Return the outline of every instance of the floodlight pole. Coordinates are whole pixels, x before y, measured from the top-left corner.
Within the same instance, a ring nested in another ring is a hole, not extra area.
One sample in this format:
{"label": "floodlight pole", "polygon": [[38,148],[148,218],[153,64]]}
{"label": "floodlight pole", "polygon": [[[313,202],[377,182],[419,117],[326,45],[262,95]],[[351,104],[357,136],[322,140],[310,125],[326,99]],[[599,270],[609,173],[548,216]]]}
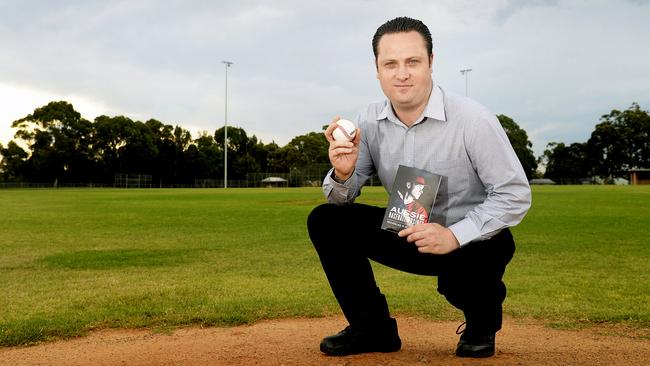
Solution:
{"label": "floodlight pole", "polygon": [[467,97],[468,95],[468,74],[473,70],[468,68],[469,69],[464,69],[460,70],[461,74],[465,76],[465,93]]}
{"label": "floodlight pole", "polygon": [[227,135],[228,119],[228,68],[234,63],[227,61],[221,61],[225,66],[225,117],[224,140],[224,188],[227,188],[227,157],[228,139]]}

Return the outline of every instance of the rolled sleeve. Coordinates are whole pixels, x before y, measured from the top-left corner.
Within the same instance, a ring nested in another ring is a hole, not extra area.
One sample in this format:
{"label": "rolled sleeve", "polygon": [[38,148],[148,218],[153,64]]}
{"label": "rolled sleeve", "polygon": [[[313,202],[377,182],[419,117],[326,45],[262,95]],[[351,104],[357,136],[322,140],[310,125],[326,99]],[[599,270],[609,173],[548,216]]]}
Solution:
{"label": "rolled sleeve", "polygon": [[335,173],[333,167],[326,175],[323,182],[323,190],[324,194],[330,203],[341,205],[351,203],[354,199],[356,195],[350,194],[355,191],[357,178],[354,172],[349,179],[342,183],[336,182],[331,175]]}

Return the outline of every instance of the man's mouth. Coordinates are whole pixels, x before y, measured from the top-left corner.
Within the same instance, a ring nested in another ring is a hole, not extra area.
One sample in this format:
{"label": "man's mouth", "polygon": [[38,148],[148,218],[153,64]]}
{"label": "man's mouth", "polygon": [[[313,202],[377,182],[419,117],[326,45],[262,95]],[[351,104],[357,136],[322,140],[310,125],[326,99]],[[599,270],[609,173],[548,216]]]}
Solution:
{"label": "man's mouth", "polygon": [[395,90],[399,92],[400,93],[404,93],[409,92],[412,87],[412,85],[394,85]]}

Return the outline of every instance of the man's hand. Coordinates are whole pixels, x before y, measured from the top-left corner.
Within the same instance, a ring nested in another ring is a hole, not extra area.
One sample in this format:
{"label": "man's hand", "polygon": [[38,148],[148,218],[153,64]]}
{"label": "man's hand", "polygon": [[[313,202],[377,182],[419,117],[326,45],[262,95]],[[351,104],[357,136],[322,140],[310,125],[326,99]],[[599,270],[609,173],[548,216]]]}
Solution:
{"label": "man's hand", "polygon": [[452,231],[445,227],[435,223],[424,223],[415,225],[403,230],[398,233],[399,237],[406,237],[407,241],[413,243],[417,246],[420,253],[441,254],[446,254],[452,252],[460,247],[459,243]]}
{"label": "man's hand", "polygon": [[354,170],[359,152],[359,145],[361,133],[360,129],[357,128],[356,135],[352,141],[335,141],[332,134],[337,125],[336,123],[340,118],[336,117],[325,131],[325,136],[329,143],[329,158],[332,165],[335,170],[336,177],[341,180],[347,180],[352,174]]}

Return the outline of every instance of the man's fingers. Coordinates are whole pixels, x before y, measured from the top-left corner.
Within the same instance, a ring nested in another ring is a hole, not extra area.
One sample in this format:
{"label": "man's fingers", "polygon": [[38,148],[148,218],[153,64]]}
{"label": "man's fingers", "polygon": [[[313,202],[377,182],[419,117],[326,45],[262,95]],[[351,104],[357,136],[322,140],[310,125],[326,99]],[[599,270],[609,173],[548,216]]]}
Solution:
{"label": "man's fingers", "polygon": [[426,233],[422,231],[415,231],[412,233],[407,235],[406,238],[408,242],[415,243],[422,240],[426,238]]}
{"label": "man's fingers", "polygon": [[326,138],[329,142],[333,142],[334,140],[332,134],[337,125],[336,123],[339,119],[340,121],[340,116],[335,116],[332,121],[327,128],[324,133],[325,133]]}
{"label": "man's fingers", "polygon": [[427,246],[428,245],[428,241],[423,239],[419,239],[414,242],[416,246],[421,247]]}
{"label": "man's fingers", "polygon": [[355,149],[354,145],[348,141],[331,141],[329,149],[329,156],[332,158],[339,158],[339,157],[354,153]]}
{"label": "man's fingers", "polygon": [[426,228],[426,224],[415,224],[417,225],[409,226],[408,228],[401,230],[398,234],[398,236],[403,237],[407,237],[414,233],[424,231]]}
{"label": "man's fingers", "polygon": [[330,155],[333,158],[338,158],[343,157],[352,153],[353,151],[353,149],[349,148],[335,148],[337,149],[332,149]]}
{"label": "man's fingers", "polygon": [[425,223],[427,224],[418,224],[403,230],[397,234],[401,237],[406,237],[407,241],[411,243],[414,243],[420,253],[439,254],[446,254],[458,248],[458,242],[454,245],[449,243],[445,236],[445,232],[440,229],[448,230],[438,224]]}
{"label": "man's fingers", "polygon": [[445,254],[447,253],[438,246],[419,246],[417,248],[420,253],[435,254]]}
{"label": "man's fingers", "polygon": [[333,150],[337,148],[353,148],[354,146],[354,144],[352,142],[348,141],[340,141],[334,140],[330,142],[330,150]]}
{"label": "man's fingers", "polygon": [[437,240],[436,238],[437,236],[434,230],[430,230],[432,229],[430,224],[417,224],[401,231],[401,232],[397,234],[401,237],[406,237],[407,241],[413,243],[419,247],[426,246],[436,242]]}
{"label": "man's fingers", "polygon": [[352,141],[355,144],[353,145],[358,145],[360,141],[361,135],[361,130],[360,128],[356,128],[356,132],[355,136]]}
{"label": "man's fingers", "polygon": [[332,134],[336,127],[336,126],[335,122],[332,122],[325,131],[324,133],[327,140],[331,143],[335,141]]}
{"label": "man's fingers", "polygon": [[398,236],[401,237],[407,237],[415,231],[414,226],[411,226],[398,232]]}

